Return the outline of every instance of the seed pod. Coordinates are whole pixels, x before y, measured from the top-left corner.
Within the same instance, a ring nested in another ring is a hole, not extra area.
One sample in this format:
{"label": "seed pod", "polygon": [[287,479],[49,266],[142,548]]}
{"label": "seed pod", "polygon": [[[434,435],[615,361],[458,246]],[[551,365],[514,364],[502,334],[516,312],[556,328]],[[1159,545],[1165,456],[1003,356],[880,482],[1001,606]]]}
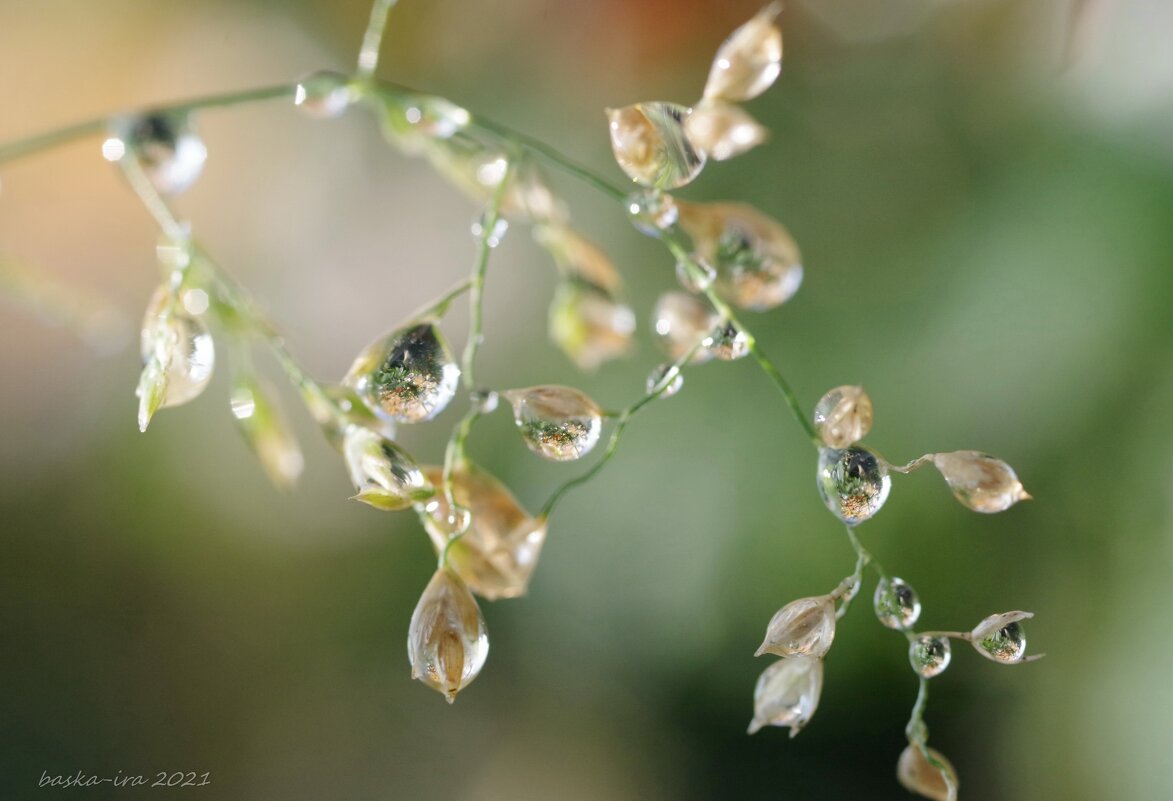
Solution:
{"label": "seed pod", "polygon": [[795,736],[810,720],[817,708],[823,681],[823,664],[821,659],[805,656],[796,656],[778,660],[765,669],[758,679],[754,692],[754,715],[747,732],[752,735],[765,726],[790,727],[790,737]]}
{"label": "seed pod", "polygon": [[720,46],[714,59],[704,91],[704,98],[732,101],[748,100],[764,92],[780,74],[783,48],[781,31],[775,21],[781,10],[781,3],[775,2],[765,7],[756,15],[733,32]]}
{"label": "seed pod", "polygon": [[557,288],[549,310],[549,331],[551,339],[582,371],[593,371],[603,363],[625,355],[630,349],[635,327],[635,316],[631,308],[615,300],[608,292],[584,281],[568,280],[562,282]]}
{"label": "seed pod", "polygon": [[769,653],[784,657],[799,656],[808,656],[820,658],[826,655],[834,639],[836,627],[835,600],[829,595],[800,599],[790,602],[776,613],[769,622],[765,639],[754,655]]}
{"label": "seed pod", "polygon": [[413,459],[394,442],[367,428],[352,424],[346,430],[343,443],[344,459],[356,491],[354,498],[381,510],[396,511],[428,500],[436,493]]}
{"label": "seed pod", "polygon": [[301,450],[271,387],[253,375],[243,374],[237,377],[231,396],[231,409],[239,429],[272,482],[280,489],[290,489],[296,483],[305,464]]}
{"label": "seed pod", "polygon": [[977,512],[992,513],[1004,511],[1019,501],[1031,498],[1019,481],[1013,469],[1005,462],[977,451],[957,451],[955,452],[931,454],[931,460],[944,478],[955,496],[963,505]]}
{"label": "seed pod", "polygon": [[680,226],[691,239],[695,257],[716,269],[716,290],[730,302],[742,308],[759,311],[771,309],[789,300],[800,288],[804,276],[798,245],[783,225],[747,204],[729,202],[707,203],[677,202]]}
{"label": "seed pod", "polygon": [[[683,292],[669,292],[661,295],[657,301],[653,311],[652,328],[660,345],[670,359],[677,360],[687,353],[712,331],[718,319],[706,302]],[[708,349],[702,347],[695,350],[690,360],[694,364],[706,361],[714,356]]]}
{"label": "seed pod", "polygon": [[723,161],[743,153],[764,142],[768,137],[768,131],[739,106],[715,100],[704,100],[694,108],[685,121],[685,131],[694,147],[716,161]]}
{"label": "seed pod", "polygon": [[461,372],[434,321],[426,320],[397,330],[371,344],[360,353],[343,380],[343,384],[353,389],[376,414],[384,418],[406,423],[417,423],[432,419],[442,411],[455,395]]}
{"label": "seed pod", "polygon": [[661,102],[638,103],[619,109],[607,109],[613,154],[618,164],[631,179],[645,186],[663,189],[677,188],[691,182],[699,173],[705,164],[705,154],[695,149],[685,132],[684,123],[691,110],[676,104]]}
{"label": "seed pod", "polygon": [[412,667],[412,677],[443,694],[450,704],[458,692],[474,680],[481,670],[487,657],[489,646],[484,618],[471,592],[455,572],[447,568],[437,570],[424,591],[412,615],[407,642],[409,660]]}
{"label": "seed pod", "polygon": [[[454,469],[452,476],[452,494],[457,505],[467,510],[471,520],[466,530],[448,551],[448,564],[476,594],[489,600],[518,597],[525,594],[532,573],[536,566],[547,531],[546,520],[532,518],[520,505],[506,487],[490,474],[468,461]],[[442,524],[449,516],[448,502],[443,492],[438,492],[428,506],[424,522],[437,554],[443,553],[451,534],[450,528]],[[442,486],[443,470],[439,467],[427,467],[424,471],[428,480],[437,487]]]}
{"label": "seed pod", "polygon": [[934,749],[926,747],[928,759],[917,745],[910,743],[900,755],[897,767],[897,778],[901,785],[911,792],[936,801],[956,801],[959,786],[955,770],[950,762],[939,752]]}
{"label": "seed pod", "polygon": [[184,404],[201,394],[211,380],[215,357],[213,340],[206,326],[199,318],[186,313],[167,287],[159,287],[151,298],[144,316],[140,339],[141,354],[145,364],[137,392],[140,400],[139,417],[140,430],[145,431],[156,409]]}

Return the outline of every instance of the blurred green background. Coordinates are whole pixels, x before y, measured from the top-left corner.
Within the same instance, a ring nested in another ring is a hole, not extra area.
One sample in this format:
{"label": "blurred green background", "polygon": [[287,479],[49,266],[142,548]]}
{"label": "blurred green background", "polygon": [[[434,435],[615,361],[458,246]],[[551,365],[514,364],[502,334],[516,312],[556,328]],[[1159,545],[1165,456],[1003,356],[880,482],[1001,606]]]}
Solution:
{"label": "blurred green background", "polygon": [[[18,306],[0,306],[0,543],[0,798],[42,798],[41,774],[211,772],[210,788],[70,791],[93,800],[171,793],[221,799],[901,799],[893,770],[916,687],[902,638],[876,625],[865,601],[840,624],[817,716],[795,741],[779,728],[746,737],[754,681],[766,662],[751,657],[771,614],[790,599],[828,591],[854,564],[841,528],[817,499],[812,454],[773,388],[748,360],[689,371],[683,393],[638,417],[609,469],[559,508],[528,598],[485,605],[493,649],[484,672],[452,707],[409,677],[404,645],[410,613],[435,564],[417,521],[353,504],[342,465],[287,395],[308,455],[301,488],[287,496],[272,490],[232,425],[222,372],[198,402],[161,413],[146,436],[135,431],[135,348],[104,355]],[[748,108],[773,131],[772,142],[730,163],[711,165],[682,198],[747,200],[788,224],[803,248],[807,281],[793,302],[749,322],[810,407],[832,385],[863,383],[877,407],[871,444],[896,462],[933,450],[979,448],[1010,461],[1037,500],[991,518],[964,511],[929,471],[896,478],[888,505],[860,534],[886,566],[918,587],[924,628],[969,628],[990,612],[1031,609],[1030,648],[1049,657],[1028,667],[1002,668],[958,647],[950,671],[934,681],[927,717],[934,744],[958,766],[963,799],[1160,799],[1173,797],[1173,640],[1170,636],[1173,233],[1173,7],[1164,0],[884,0],[792,0],[785,13],[786,63],[780,83]],[[362,346],[464,274],[473,262],[472,205],[420,164],[387,148],[365,111],[316,122],[277,102],[204,114],[208,169],[178,206],[213,253],[262,300],[313,374],[335,380]],[[441,94],[548,141],[616,180],[601,109],[645,99],[695,100],[720,39],[758,8],[752,1],[404,0],[393,16],[379,75]],[[363,2],[0,2],[0,142],[124,107],[290,80],[316,67],[349,70],[368,11]],[[3,166],[0,249],[137,318],[155,282],[153,225],[90,140]],[[669,258],[591,190],[557,179],[578,224],[617,259],[642,326],[632,358],[580,377],[544,337],[554,270],[519,228],[491,263],[481,378],[494,386],[575,383],[610,408],[634,400],[658,357],[645,323],[657,294],[675,285]],[[478,426],[471,450],[532,509],[582,465],[548,465],[526,451],[502,412]],[[457,404],[434,424],[402,432],[420,460],[438,461]],[[448,334],[463,341],[464,307],[450,314]]]}

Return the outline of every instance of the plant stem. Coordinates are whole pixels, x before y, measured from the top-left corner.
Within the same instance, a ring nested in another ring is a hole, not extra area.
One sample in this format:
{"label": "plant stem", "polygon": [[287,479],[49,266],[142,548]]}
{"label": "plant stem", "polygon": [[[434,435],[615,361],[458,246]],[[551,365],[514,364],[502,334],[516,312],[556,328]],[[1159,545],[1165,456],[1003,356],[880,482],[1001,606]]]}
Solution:
{"label": "plant stem", "polygon": [[388,14],[391,8],[395,5],[397,0],[374,0],[372,6],[368,25],[363,38],[357,61],[355,77],[361,81],[369,81],[374,75],[379,59],[380,50],[385,33]]}
{"label": "plant stem", "polygon": [[500,217],[501,205],[513,172],[511,163],[493,192],[480,223],[481,228],[477,258],[470,280],[470,327],[462,357],[462,379],[466,388],[470,391],[476,390],[477,385],[475,379],[475,359],[480,345],[483,340],[483,302],[484,286],[490,253],[495,245],[494,232]]}
{"label": "plant stem", "polygon": [[108,115],[39,134],[0,146],[0,163],[7,162],[83,138],[108,132],[112,122],[122,117],[136,117],[154,113],[188,112],[208,108],[220,108],[293,95],[295,85],[284,84],[273,86],[211,95],[162,106],[142,108]]}

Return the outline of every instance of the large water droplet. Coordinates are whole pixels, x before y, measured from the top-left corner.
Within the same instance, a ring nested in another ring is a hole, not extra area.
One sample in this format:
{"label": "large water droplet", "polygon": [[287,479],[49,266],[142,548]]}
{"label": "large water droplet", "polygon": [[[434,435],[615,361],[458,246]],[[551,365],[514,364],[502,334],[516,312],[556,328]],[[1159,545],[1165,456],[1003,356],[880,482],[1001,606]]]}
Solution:
{"label": "large water droplet", "polygon": [[[653,311],[652,327],[658,342],[671,360],[680,359],[711,333],[717,318],[706,302],[683,292],[669,292],[659,296]],[[695,349],[691,363],[699,363],[710,359],[713,354],[704,347]]]}
{"label": "large water droplet", "polygon": [[888,496],[891,480],[885,463],[869,450],[856,445],[842,450],[826,448],[820,449],[817,476],[817,483],[820,494],[828,509],[847,524],[856,525],[869,519],[882,507]]}
{"label": "large water droplet", "polygon": [[686,136],[683,123],[690,111],[687,107],[663,102],[639,103],[616,110],[608,110],[609,124],[613,153],[619,165],[633,180],[646,186],[662,189],[670,189],[682,186],[692,181],[704,166],[706,156],[694,148]]}
{"label": "large water droplet", "polygon": [[308,116],[325,119],[338,117],[346,110],[353,100],[353,96],[347,76],[333,71],[317,71],[300,80],[295,88],[294,97],[295,106]]}
{"label": "large water droplet", "polygon": [[765,669],[757,681],[754,692],[754,715],[747,732],[752,735],[765,726],[790,727],[790,737],[795,736],[810,720],[817,708],[823,683],[823,664],[821,659],[807,656],[796,656],[778,660]]}
{"label": "large water droplet", "polygon": [[973,629],[970,636],[972,644],[979,653],[993,661],[1005,664],[1013,664],[1039,657],[1025,658],[1026,646],[1026,638],[1020,622],[1033,617],[1033,613],[1016,611],[987,617]]}
{"label": "large water droplet", "polygon": [[860,386],[841,386],[827,392],[816,405],[814,413],[814,426],[825,444],[833,448],[846,448],[863,438],[870,430],[873,420],[873,408],[870,399]]}
{"label": "large water droplet", "polygon": [[601,410],[590,398],[580,391],[571,387],[546,385],[503,392],[513,407],[515,422],[526,444],[535,453],[553,461],[565,461],[577,459],[589,452],[598,442],[601,431]]}
{"label": "large water droplet", "polygon": [[407,646],[413,677],[443,694],[450,703],[454,701],[456,694],[474,680],[482,669],[488,654],[489,645],[484,617],[469,589],[453,570],[441,567],[434,575],[421,596],[410,621]]}
{"label": "large water droplet", "polygon": [[417,423],[431,419],[441,412],[455,395],[461,371],[434,322],[425,321],[395,331],[365,348],[356,359],[343,381],[344,385],[351,387],[377,414],[400,422]]}
{"label": "large water droplet", "polygon": [[911,628],[919,618],[921,611],[921,604],[915,590],[905,581],[897,577],[879,579],[874,596],[874,609],[878,620],[886,627],[897,630],[905,630]]}
{"label": "large water droplet", "polygon": [[166,388],[160,407],[178,406],[195,398],[203,391],[211,379],[215,358],[213,339],[206,325],[199,318],[186,314],[179,302],[173,303],[172,295],[165,286],[156,290],[149,303],[143,320],[140,341],[142,359],[146,362],[153,355],[164,369]]}
{"label": "large water droplet", "polygon": [[914,671],[924,678],[932,678],[945,671],[951,660],[951,646],[947,637],[926,634],[917,637],[910,643],[909,656],[910,663]]}
{"label": "large water droplet", "polygon": [[781,10],[781,3],[772,3],[734,31],[720,46],[714,59],[704,90],[704,98],[717,98],[730,101],[743,101],[758,96],[773,83],[780,73],[783,47],[781,30],[774,21]]}
{"label": "large water droplet", "polygon": [[125,117],[114,120],[112,135],[126,146],[122,150],[137,159],[147,177],[158,192],[164,195],[176,195],[188,189],[200,175],[207,157],[207,149],[193,128],[189,114],[185,112],[159,112],[136,117]]}
{"label": "large water droplet", "polygon": [[794,239],[781,224],[747,204],[725,202],[700,204],[678,201],[680,226],[692,240],[695,256],[716,269],[716,290],[736,306],[757,311],[773,308],[790,299],[801,286],[803,275],[800,253]]}

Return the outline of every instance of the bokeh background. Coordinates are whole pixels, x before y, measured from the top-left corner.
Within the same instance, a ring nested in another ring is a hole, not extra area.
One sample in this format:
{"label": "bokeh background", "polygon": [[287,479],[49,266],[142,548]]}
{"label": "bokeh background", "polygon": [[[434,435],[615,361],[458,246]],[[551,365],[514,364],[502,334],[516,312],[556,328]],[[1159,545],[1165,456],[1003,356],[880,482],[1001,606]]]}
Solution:
{"label": "bokeh background", "polygon": [[[785,601],[829,590],[853,566],[849,545],[814,493],[812,454],[772,387],[748,360],[689,372],[683,393],[638,417],[609,469],[560,507],[528,598],[485,605],[493,649],[484,673],[452,706],[411,679],[403,647],[410,615],[435,559],[416,521],[353,504],[341,463],[287,394],[309,463],[296,493],[273,491],[232,425],[224,370],[198,402],[160,414],[146,436],[135,431],[136,349],[52,323],[18,303],[0,305],[0,797],[41,798],[41,774],[211,772],[212,786],[197,790],[71,790],[92,800],[172,793],[220,799],[901,799],[893,772],[915,687],[902,638],[876,625],[865,601],[840,624],[817,716],[797,740],[774,728],[746,737],[763,625]],[[951,670],[933,682],[928,716],[933,743],[957,764],[964,799],[1159,799],[1173,797],[1173,640],[1170,636],[1173,233],[1173,7],[1165,0],[792,0],[785,13],[786,65],[778,85],[748,108],[774,132],[770,144],[706,171],[682,197],[745,199],[787,223],[803,247],[807,282],[793,302],[750,323],[809,405],[835,384],[863,383],[877,406],[871,444],[896,461],[932,450],[980,448],[1011,461],[1037,500],[989,518],[964,511],[930,472],[898,477],[886,509],[860,533],[884,564],[919,588],[927,628],[967,628],[994,611],[1033,609],[1029,646],[1047,660],[1009,669],[957,648]],[[358,349],[470,269],[474,206],[422,165],[389,149],[364,110],[324,123],[276,102],[206,113],[199,121],[211,154],[203,178],[178,204],[212,252],[261,299],[313,374],[337,379]],[[549,141],[615,180],[601,109],[647,99],[695,100],[720,39],[757,9],[753,1],[402,0],[385,46],[379,75],[438,93]],[[0,0],[0,142],[124,107],[290,80],[314,68],[350,69],[368,10],[361,0],[169,3]],[[135,322],[156,280],[153,225],[90,139],[2,167],[0,250]],[[669,258],[591,190],[557,179],[579,225],[619,263],[642,326],[632,358],[580,377],[544,336],[554,270],[518,228],[492,259],[480,376],[495,387],[572,382],[612,408],[633,400],[658,357],[645,325],[656,295],[675,284]],[[582,465],[549,465],[531,456],[502,412],[477,427],[471,451],[532,509]],[[436,461],[456,410],[403,435],[411,452]],[[449,315],[449,336],[462,342],[467,322],[462,305]]]}

